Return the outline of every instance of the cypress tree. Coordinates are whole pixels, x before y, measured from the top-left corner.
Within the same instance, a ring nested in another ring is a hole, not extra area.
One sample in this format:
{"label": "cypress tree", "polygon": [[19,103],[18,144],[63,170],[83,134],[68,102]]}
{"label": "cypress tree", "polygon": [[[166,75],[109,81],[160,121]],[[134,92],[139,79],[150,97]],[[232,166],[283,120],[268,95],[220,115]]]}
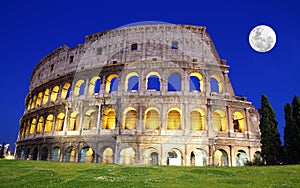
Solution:
{"label": "cypress tree", "polygon": [[276,120],[276,115],[272,107],[271,106],[269,101],[265,95],[261,95],[261,107],[259,111],[261,117],[260,121],[260,125],[259,125],[261,133],[261,142],[262,156],[265,161],[267,165],[274,165],[278,164],[278,163],[281,158],[281,149],[280,145],[281,145],[280,135],[277,128],[278,123]]}
{"label": "cypress tree", "polygon": [[284,107],[285,118],[284,137],[284,144],[285,156],[287,164],[295,164],[296,162],[296,150],[297,146],[295,144],[296,133],[295,130],[295,122],[292,116],[292,107],[288,102]]}
{"label": "cypress tree", "polygon": [[300,129],[300,101],[298,96],[296,96],[293,98],[292,105],[292,116],[294,123],[294,139],[295,155],[295,163],[300,163]]}

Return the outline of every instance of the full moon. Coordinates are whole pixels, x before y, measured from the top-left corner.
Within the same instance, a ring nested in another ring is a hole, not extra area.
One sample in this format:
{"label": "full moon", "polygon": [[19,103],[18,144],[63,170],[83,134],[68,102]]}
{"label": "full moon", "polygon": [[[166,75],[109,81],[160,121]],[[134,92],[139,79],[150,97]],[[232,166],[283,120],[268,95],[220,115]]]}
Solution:
{"label": "full moon", "polygon": [[268,26],[264,25],[259,25],[252,29],[252,30],[249,35],[249,42],[252,48],[256,51],[261,52],[265,52],[269,51],[275,46],[276,40],[276,35],[273,29]]}

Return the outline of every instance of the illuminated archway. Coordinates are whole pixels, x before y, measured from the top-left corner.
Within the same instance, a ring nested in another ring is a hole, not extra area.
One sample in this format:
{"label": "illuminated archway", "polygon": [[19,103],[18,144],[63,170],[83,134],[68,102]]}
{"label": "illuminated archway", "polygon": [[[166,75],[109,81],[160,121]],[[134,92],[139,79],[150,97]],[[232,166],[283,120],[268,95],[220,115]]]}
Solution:
{"label": "illuminated archway", "polygon": [[194,109],[196,110],[191,111],[190,116],[190,120],[191,130],[202,130],[200,131],[206,130],[205,119],[205,114],[203,110],[199,109]]}
{"label": "illuminated archway", "polygon": [[241,150],[237,150],[239,151],[235,154],[236,166],[244,166],[246,165],[248,161],[248,157],[245,151]]}
{"label": "illuminated archway", "polygon": [[46,105],[48,103],[49,99],[50,90],[48,89],[46,89],[44,94],[43,101],[43,105]]}
{"label": "illuminated archway", "polygon": [[226,120],[225,113],[223,111],[219,110],[215,110],[213,113],[212,120],[213,130],[216,131],[225,131],[226,129]]}
{"label": "illuminated archway", "polygon": [[47,133],[51,132],[52,130],[53,122],[54,118],[52,114],[49,114],[46,119],[45,127],[44,132]]}
{"label": "illuminated archway", "polygon": [[43,94],[44,93],[40,92],[38,94],[36,105],[38,107],[42,106],[41,105]]}
{"label": "illuminated archway", "polygon": [[74,92],[74,96],[77,97],[83,95],[84,95],[84,93],[85,81],[83,80],[78,80],[75,85]]}
{"label": "illuminated archway", "polygon": [[100,78],[99,76],[95,76],[92,78],[91,79],[89,83],[88,91],[89,95],[92,95],[100,92],[100,81],[101,83]]}
{"label": "illuminated archway", "polygon": [[240,112],[234,112],[233,115],[233,126],[234,132],[244,132],[245,130],[245,122],[244,115]]}
{"label": "illuminated archway", "polygon": [[159,163],[159,156],[158,151],[154,148],[149,148],[145,151],[144,158],[144,164],[149,165],[158,165]]}
{"label": "illuminated archway", "polygon": [[85,148],[81,149],[80,154],[80,162],[92,163],[94,158],[94,153],[92,149],[93,148],[87,147],[83,147]]}
{"label": "illuminated archway", "polygon": [[156,130],[159,129],[160,125],[160,115],[157,109],[155,108],[148,108],[145,112],[145,128],[148,129]]}
{"label": "illuminated archway", "polygon": [[203,76],[199,73],[193,72],[195,73],[191,73],[189,77],[190,79],[190,91],[196,91],[203,92],[204,90],[204,81]]}
{"label": "illuminated archway", "polygon": [[67,162],[75,162],[75,156],[76,152],[75,148],[74,148],[71,146],[69,147],[65,150],[64,161]]}
{"label": "illuminated archway", "polygon": [[126,149],[122,149],[120,152],[120,160],[119,164],[129,165],[133,165],[135,162],[135,150],[134,152],[133,148],[125,148]]}
{"label": "illuminated archway", "polygon": [[215,150],[214,157],[214,166],[226,166],[230,165],[228,163],[228,156],[226,152],[227,151],[221,150],[217,150],[216,152]]}
{"label": "illuminated archway", "polygon": [[160,75],[156,72],[151,72],[147,74],[146,78],[146,82],[147,90],[153,90],[160,91],[160,79],[161,79]]}
{"label": "illuminated archway", "polygon": [[64,113],[60,113],[57,115],[55,127],[55,131],[62,131],[63,129],[64,122],[65,118],[65,114]]}
{"label": "illuminated archway", "polygon": [[90,130],[97,127],[97,114],[95,110],[89,109],[91,110],[89,110],[85,113],[83,125],[83,130]]}
{"label": "illuminated archway", "polygon": [[125,91],[137,91],[139,88],[139,76],[136,72],[132,72],[132,73],[127,74],[125,80]]}
{"label": "illuminated archway", "polygon": [[51,93],[51,102],[56,102],[58,98],[59,86],[54,86]]}
{"label": "illuminated archway", "polygon": [[178,73],[175,73],[171,74],[168,78],[168,91],[181,91],[181,77]]}
{"label": "illuminated archway", "polygon": [[115,129],[116,120],[116,116],[115,112],[113,108],[108,108],[104,110],[102,118],[102,128],[105,129]]}
{"label": "illuminated archway", "polygon": [[167,165],[177,166],[181,166],[182,164],[182,156],[181,152],[177,149],[171,149],[167,154]]}
{"label": "illuminated archway", "polygon": [[61,99],[64,100],[69,98],[70,97],[71,85],[70,83],[65,83],[62,88],[61,95]]}
{"label": "illuminated archway", "polygon": [[31,122],[30,129],[30,134],[34,134],[36,123],[36,118],[33,118]]}
{"label": "illuminated archway", "polygon": [[38,123],[37,126],[36,133],[39,134],[42,132],[44,120],[44,117],[40,116],[42,117],[39,117]]}
{"label": "illuminated archway", "polygon": [[31,102],[31,109],[34,109],[36,101],[36,98],[38,97],[34,96],[32,101]]}
{"label": "illuminated archway", "polygon": [[126,109],[125,109],[123,113],[123,119],[122,128],[125,129],[134,129],[136,128],[137,112],[135,108],[131,107],[130,107]]}
{"label": "illuminated archway", "polygon": [[101,162],[103,164],[113,164],[113,150],[109,147],[108,147],[103,151],[102,156],[103,157],[99,156],[101,157],[99,162]]}
{"label": "illuminated archway", "polygon": [[75,111],[71,113],[69,121],[69,129],[67,130],[72,131],[78,130],[79,126],[79,121],[80,117],[79,112]]}
{"label": "illuminated archway", "polygon": [[59,147],[54,147],[52,150],[51,160],[54,161],[59,161],[60,159],[61,152]]}
{"label": "illuminated archway", "polygon": [[181,113],[179,109],[173,108],[169,110],[168,115],[168,120],[167,129],[172,130],[177,130],[181,129]]}
{"label": "illuminated archway", "polygon": [[223,91],[223,86],[222,79],[217,74],[213,74],[212,76],[211,74],[210,81],[210,86],[211,92],[222,93]]}
{"label": "illuminated archway", "polygon": [[207,158],[206,154],[203,150],[197,149],[195,149],[195,150],[191,152],[191,159],[190,157],[191,162],[191,166],[206,166],[207,164]]}
{"label": "illuminated archway", "polygon": [[109,93],[116,91],[118,91],[118,75],[116,74],[112,74],[108,76],[106,80],[106,92]]}
{"label": "illuminated archway", "polygon": [[30,110],[31,106],[31,103],[32,99],[29,99],[28,103],[27,104],[27,110]]}

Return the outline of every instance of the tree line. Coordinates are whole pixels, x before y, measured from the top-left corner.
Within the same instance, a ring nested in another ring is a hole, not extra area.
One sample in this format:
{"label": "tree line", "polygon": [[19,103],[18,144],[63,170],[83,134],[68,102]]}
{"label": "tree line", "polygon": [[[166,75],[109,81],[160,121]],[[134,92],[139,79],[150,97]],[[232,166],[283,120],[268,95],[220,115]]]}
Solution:
{"label": "tree line", "polygon": [[292,101],[292,103],[286,103],[284,107],[285,126],[284,129],[284,144],[281,143],[280,136],[278,129],[278,123],[276,119],[276,114],[271,105],[268,99],[265,95],[261,95],[261,108],[259,109],[260,119],[261,142],[261,154],[265,164],[269,165],[286,164],[300,164],[300,101],[298,96],[295,96]]}

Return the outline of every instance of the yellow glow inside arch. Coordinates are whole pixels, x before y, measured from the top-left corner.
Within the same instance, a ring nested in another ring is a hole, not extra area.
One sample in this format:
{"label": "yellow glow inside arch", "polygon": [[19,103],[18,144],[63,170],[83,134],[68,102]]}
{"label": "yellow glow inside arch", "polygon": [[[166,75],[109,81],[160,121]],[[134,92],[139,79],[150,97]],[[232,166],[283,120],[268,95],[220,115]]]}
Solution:
{"label": "yellow glow inside arch", "polygon": [[126,108],[123,112],[122,128],[125,129],[135,129],[136,127],[137,112],[135,108],[131,107]]}
{"label": "yellow glow inside arch", "polygon": [[90,80],[88,90],[89,95],[93,95],[94,93],[95,88],[95,84],[98,79],[100,79],[100,77],[99,76],[95,76]]}
{"label": "yellow glow inside arch", "polygon": [[198,78],[200,82],[200,91],[203,92],[204,92],[204,81],[203,77],[200,73],[194,72],[190,74],[190,77],[194,76]]}
{"label": "yellow glow inside arch", "polygon": [[146,129],[150,129],[154,130],[159,129],[160,123],[160,114],[158,110],[155,108],[152,107],[148,108],[145,112],[144,121],[145,127]]}
{"label": "yellow glow inside arch", "polygon": [[234,112],[233,115],[233,121],[237,121],[235,122],[238,123],[237,127],[239,127],[235,130],[233,131],[238,132],[244,132],[245,130],[245,122],[244,115],[240,112]]}
{"label": "yellow glow inside arch", "polygon": [[218,81],[219,93],[223,93],[223,84],[222,80],[219,75],[215,74],[213,74],[213,76],[212,74],[210,78],[213,78],[217,80]]}
{"label": "yellow glow inside arch", "polygon": [[110,88],[112,79],[116,78],[117,77],[119,76],[116,74],[112,74],[108,76],[106,80],[106,92],[109,93],[110,93]]}
{"label": "yellow glow inside arch", "polygon": [[168,112],[168,118],[167,129],[172,130],[180,130],[181,128],[181,110],[177,108],[171,108]]}
{"label": "yellow glow inside arch", "polygon": [[127,74],[125,80],[125,84],[124,91],[127,91],[128,90],[128,86],[129,82],[128,84],[130,78],[133,76],[137,76],[139,79],[139,75],[135,72],[130,72],[132,73]]}
{"label": "yellow glow inside arch", "polygon": [[215,110],[213,113],[213,118],[212,123],[214,132],[215,131],[225,131],[226,129],[226,118],[225,113],[221,110]]}
{"label": "yellow glow inside arch", "polygon": [[192,130],[206,130],[205,115],[204,111],[201,109],[193,109],[190,114],[190,125]]}

